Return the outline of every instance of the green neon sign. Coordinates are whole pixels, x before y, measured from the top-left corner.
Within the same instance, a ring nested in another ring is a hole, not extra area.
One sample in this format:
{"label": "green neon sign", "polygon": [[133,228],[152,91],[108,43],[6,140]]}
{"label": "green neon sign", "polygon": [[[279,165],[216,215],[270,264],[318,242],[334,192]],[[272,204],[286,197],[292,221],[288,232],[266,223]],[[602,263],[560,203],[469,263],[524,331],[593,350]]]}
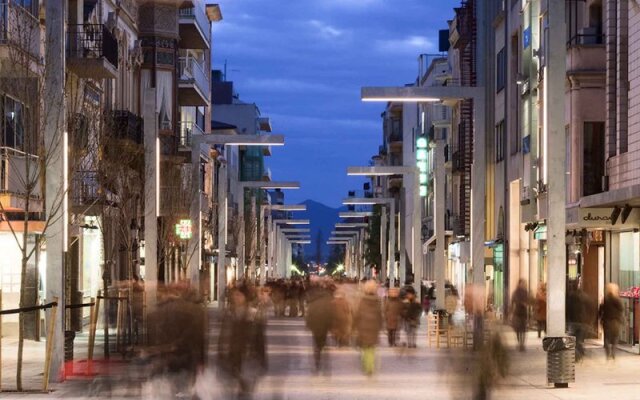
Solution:
{"label": "green neon sign", "polygon": [[192,225],[191,220],[185,219],[184,219],[177,222],[179,223],[175,225],[175,232],[178,237],[183,240],[187,240],[192,238]]}

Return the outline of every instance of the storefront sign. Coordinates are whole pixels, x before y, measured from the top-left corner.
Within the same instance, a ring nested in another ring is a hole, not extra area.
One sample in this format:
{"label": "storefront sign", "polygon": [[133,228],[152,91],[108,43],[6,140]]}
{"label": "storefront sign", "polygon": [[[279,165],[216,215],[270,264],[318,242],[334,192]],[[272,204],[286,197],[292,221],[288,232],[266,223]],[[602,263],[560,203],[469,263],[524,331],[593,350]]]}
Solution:
{"label": "storefront sign", "polygon": [[178,237],[183,240],[187,240],[192,238],[192,227],[191,220],[180,220],[178,224],[175,225],[175,232]]}
{"label": "storefront sign", "polygon": [[578,226],[582,228],[632,228],[637,227],[640,221],[638,209],[632,209],[624,222],[621,214],[619,212],[615,219],[615,224],[612,224],[612,217],[614,214],[614,208],[580,208],[578,211]]}

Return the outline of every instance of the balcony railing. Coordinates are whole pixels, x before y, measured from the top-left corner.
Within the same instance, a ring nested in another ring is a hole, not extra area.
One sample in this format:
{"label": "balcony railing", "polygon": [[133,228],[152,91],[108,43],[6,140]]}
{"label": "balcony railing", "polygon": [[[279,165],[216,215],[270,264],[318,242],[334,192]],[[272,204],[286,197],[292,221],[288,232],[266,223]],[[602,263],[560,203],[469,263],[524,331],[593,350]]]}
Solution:
{"label": "balcony railing", "polygon": [[179,83],[184,84],[193,84],[197,87],[201,94],[206,99],[208,99],[209,89],[209,80],[202,67],[194,57],[180,57],[179,60],[179,70],[178,68]]}
{"label": "balcony railing", "polygon": [[37,2],[34,2],[32,9],[23,6],[10,1],[5,1],[0,3],[0,43],[14,45],[26,50],[32,55],[38,55],[40,51],[40,28],[37,16]]}
{"label": "balcony railing", "polygon": [[75,171],[71,183],[71,201],[73,205],[80,206],[90,206],[96,204],[100,197],[98,171]]}
{"label": "balcony railing", "polygon": [[114,110],[111,114],[111,121],[114,137],[121,139],[127,139],[139,144],[143,144],[143,119],[137,115],[125,110]]}
{"label": "balcony railing", "polygon": [[103,57],[113,65],[117,67],[118,63],[118,46],[117,41],[110,31],[102,24],[82,24],[78,25],[68,25],[67,57],[72,58],[101,58]]}
{"label": "balcony railing", "polygon": [[200,8],[193,7],[191,8],[187,8],[179,9],[179,17],[182,21],[179,22],[183,23],[184,19],[185,20],[193,19],[198,27],[201,33],[205,39],[207,43],[210,42],[209,22],[205,11]]}
{"label": "balcony railing", "polygon": [[[39,157],[8,147],[0,147],[0,193],[24,196],[28,194],[34,198],[41,198],[40,185],[38,181],[39,173]],[[33,184],[33,189],[27,189]],[[27,177],[27,168],[30,170]]]}
{"label": "balcony railing", "polygon": [[192,142],[192,136],[197,135],[204,135],[203,130],[195,122],[191,121],[180,121],[180,128],[179,145],[182,147],[190,147]]}

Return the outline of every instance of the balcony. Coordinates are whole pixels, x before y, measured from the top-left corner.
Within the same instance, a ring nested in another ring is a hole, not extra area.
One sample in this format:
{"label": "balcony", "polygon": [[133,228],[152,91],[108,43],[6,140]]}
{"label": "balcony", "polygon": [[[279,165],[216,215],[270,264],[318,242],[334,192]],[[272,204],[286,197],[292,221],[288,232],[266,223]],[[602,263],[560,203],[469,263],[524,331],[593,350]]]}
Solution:
{"label": "balcony", "polygon": [[[4,147],[0,147],[0,201],[5,211],[12,211],[16,212],[25,211],[27,194],[30,198],[29,212],[41,212],[43,204],[39,174],[39,157],[12,148]],[[27,187],[32,187],[31,191]]]}
{"label": "balcony", "polygon": [[394,153],[398,153],[398,152],[402,153],[403,141],[403,137],[402,132],[400,132],[396,131],[389,134],[388,139],[388,141],[390,152]]}
{"label": "balcony", "polygon": [[115,110],[111,112],[112,118],[110,122],[112,124],[113,134],[115,138],[132,141],[137,144],[143,144],[144,131],[143,130],[143,119],[127,110]]}
{"label": "balcony", "polygon": [[208,18],[204,9],[197,7],[179,9],[179,30],[180,40],[179,44],[181,48],[190,49],[210,49],[210,27]]}
{"label": "balcony", "polygon": [[102,24],[83,24],[79,25],[68,25],[67,35],[67,66],[71,72],[81,78],[108,79],[113,79],[117,76],[118,60],[118,46],[117,41],[110,31]]}
{"label": "balcony", "polygon": [[447,126],[451,125],[451,112],[449,107],[444,105],[436,104],[438,105],[433,105],[432,112],[432,122],[434,126],[438,127]]}
{"label": "balcony", "polygon": [[41,42],[40,38],[41,34],[39,21],[37,17],[37,2],[33,6],[33,11],[12,1],[0,2],[0,44],[12,45],[24,50],[35,58],[40,59],[40,48]]}
{"label": "balcony", "polygon": [[209,96],[210,88],[208,76],[202,67],[194,57],[179,57],[178,74],[178,98],[180,106],[207,106],[209,103]]}
{"label": "balcony", "polygon": [[191,146],[193,136],[204,135],[203,130],[195,122],[191,121],[181,121],[180,125],[179,148],[190,148]]}
{"label": "balcony", "polygon": [[97,171],[75,171],[71,180],[70,195],[70,201],[72,210],[85,214],[92,208],[100,203],[101,194],[98,173]]}
{"label": "balcony", "polygon": [[586,37],[582,35],[577,35],[568,42],[566,62],[567,72],[568,76],[583,75],[592,75],[604,77],[606,69],[606,51],[605,46],[599,37]]}

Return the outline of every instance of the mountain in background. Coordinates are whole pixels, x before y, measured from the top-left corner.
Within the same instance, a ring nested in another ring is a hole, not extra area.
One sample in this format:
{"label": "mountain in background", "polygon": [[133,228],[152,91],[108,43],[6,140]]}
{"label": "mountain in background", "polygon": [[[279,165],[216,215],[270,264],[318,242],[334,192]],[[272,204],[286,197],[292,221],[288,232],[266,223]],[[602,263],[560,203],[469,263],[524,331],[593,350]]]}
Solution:
{"label": "mountain in background", "polygon": [[339,220],[339,212],[343,211],[347,208],[332,208],[321,203],[311,200],[307,200],[301,203],[307,206],[307,211],[304,217],[310,219],[310,224],[311,244],[304,247],[305,258],[307,262],[316,261],[317,246],[318,232],[322,231],[321,248],[323,261],[327,262],[333,247],[326,244],[327,240],[330,236],[335,227],[335,225]]}

